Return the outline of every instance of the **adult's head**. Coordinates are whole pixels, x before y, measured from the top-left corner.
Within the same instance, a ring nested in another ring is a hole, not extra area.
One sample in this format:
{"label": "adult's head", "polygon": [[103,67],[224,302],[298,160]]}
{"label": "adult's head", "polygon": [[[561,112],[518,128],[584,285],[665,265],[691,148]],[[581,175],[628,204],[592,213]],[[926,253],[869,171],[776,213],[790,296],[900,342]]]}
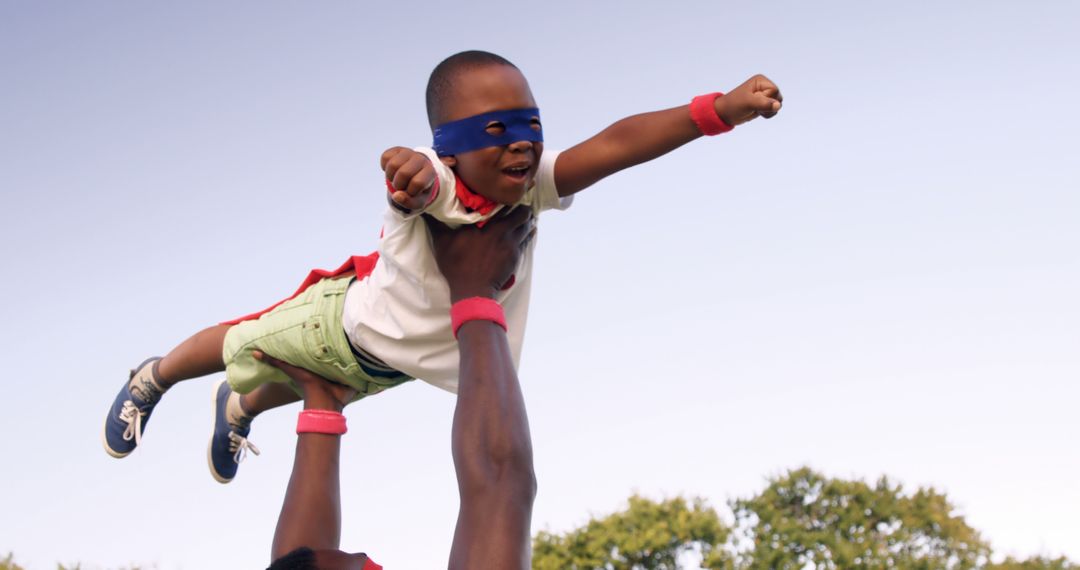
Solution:
{"label": "adult's head", "polygon": [[300,547],[288,553],[271,563],[267,570],[363,570],[370,568],[367,556],[362,553],[351,554],[335,549],[322,549],[317,551],[306,547]]}

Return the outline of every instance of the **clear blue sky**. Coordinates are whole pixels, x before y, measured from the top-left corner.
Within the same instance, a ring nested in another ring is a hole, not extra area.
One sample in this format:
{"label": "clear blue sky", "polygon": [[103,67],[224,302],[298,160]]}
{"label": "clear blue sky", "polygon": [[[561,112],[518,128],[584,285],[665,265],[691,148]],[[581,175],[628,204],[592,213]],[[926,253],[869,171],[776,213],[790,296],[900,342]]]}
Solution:
{"label": "clear blue sky", "polygon": [[[294,409],[263,416],[251,435],[264,454],[248,460],[230,486],[214,483],[205,464],[212,380],[192,381],[173,390],[151,419],[142,448],[124,461],[106,457],[98,441],[104,414],[128,368],[209,324],[263,307],[291,292],[307,270],[374,249],[384,197],[377,157],[386,146],[426,144],[423,87],[431,67],[450,53],[478,47],[503,54],[523,69],[543,110],[548,148],[566,148],[625,115],[687,103],[694,94],[729,89],[757,71],[774,78],[785,94],[784,112],[613,177],[582,194],[570,211],[543,217],[523,368],[540,484],[533,529],[563,530],[618,507],[630,493],[702,495],[716,504],[760,490],[765,477],[805,463],[836,477],[895,477],[906,485],[942,488],[1000,553],[1080,556],[1080,453],[1080,253],[1080,112],[1080,10],[1074,2],[749,3],[547,2],[526,5],[332,2],[65,2],[9,0],[0,4],[0,231],[8,325],[0,328],[0,352],[7,364],[0,477],[0,551],[35,569],[78,560],[94,568],[137,563],[168,569],[255,567],[264,563],[292,460]],[[448,443],[453,397],[419,382],[350,407],[343,463],[345,548],[368,551],[389,568],[444,567],[458,503]]]}

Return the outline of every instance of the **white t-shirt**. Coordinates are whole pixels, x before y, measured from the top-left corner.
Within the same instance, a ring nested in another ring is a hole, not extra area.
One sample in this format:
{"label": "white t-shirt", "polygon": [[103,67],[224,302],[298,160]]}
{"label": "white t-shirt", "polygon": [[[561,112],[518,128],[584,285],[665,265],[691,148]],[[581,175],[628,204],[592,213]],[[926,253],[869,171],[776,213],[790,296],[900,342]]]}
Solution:
{"label": "white t-shirt", "polygon": [[[353,282],[347,291],[344,303],[343,322],[348,339],[353,345],[378,358],[392,368],[446,390],[457,393],[459,362],[458,345],[452,334],[449,312],[451,307],[448,283],[439,271],[432,252],[430,234],[418,211],[407,215],[389,206],[384,216],[383,236],[378,249],[380,256],[371,275]],[[520,259],[513,286],[495,295],[505,312],[509,345],[515,367],[519,364],[530,296],[533,255],[535,244],[533,239]],[[423,211],[452,227],[474,223],[490,217],[502,209],[498,207],[487,215],[467,211],[456,196],[454,172],[441,162],[432,149],[423,147],[414,149],[426,155],[435,167],[440,186],[438,197]],[[559,198],[554,181],[554,166],[558,151],[544,150],[533,184],[520,202],[531,206],[536,214],[549,209],[567,209],[573,197]]]}

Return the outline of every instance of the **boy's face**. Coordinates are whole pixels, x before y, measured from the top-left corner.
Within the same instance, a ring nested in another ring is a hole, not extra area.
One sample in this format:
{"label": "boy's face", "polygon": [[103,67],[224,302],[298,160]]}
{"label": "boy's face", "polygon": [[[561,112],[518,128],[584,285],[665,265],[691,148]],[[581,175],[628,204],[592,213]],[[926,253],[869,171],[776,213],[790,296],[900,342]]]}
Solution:
{"label": "boy's face", "polygon": [[[471,190],[498,203],[512,205],[520,201],[535,175],[543,147],[541,142],[518,141],[508,145],[489,147],[442,158],[443,162],[453,168]],[[453,95],[444,105],[444,122],[450,122],[489,112],[537,107],[526,80],[519,70],[509,66],[493,64],[461,72],[455,83]],[[493,124],[488,126],[490,134],[501,134],[500,125]],[[534,128],[539,129],[540,125],[537,119]]]}

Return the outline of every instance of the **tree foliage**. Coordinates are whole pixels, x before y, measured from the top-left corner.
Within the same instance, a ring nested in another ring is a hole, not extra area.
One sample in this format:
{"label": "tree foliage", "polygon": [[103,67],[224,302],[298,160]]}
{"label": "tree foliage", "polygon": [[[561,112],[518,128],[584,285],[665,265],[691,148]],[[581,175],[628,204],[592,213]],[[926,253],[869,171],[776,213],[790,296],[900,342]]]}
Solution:
{"label": "tree foliage", "polygon": [[677,570],[678,559],[686,553],[696,552],[704,557],[709,568],[722,568],[727,555],[720,548],[727,540],[730,530],[720,519],[715,510],[699,499],[676,498],[657,503],[635,495],[630,498],[628,509],[602,518],[592,520],[583,527],[561,536],[541,531],[534,539],[533,570]]}
{"label": "tree foliage", "polygon": [[8,553],[6,557],[0,559],[0,570],[24,570],[23,566],[20,566],[14,562],[14,558],[12,553]]}
{"label": "tree foliage", "polygon": [[737,500],[732,503],[737,525],[748,537],[751,547],[740,553],[739,567],[748,569],[853,569],[901,568],[915,570],[965,570],[983,566],[991,553],[989,547],[955,510],[943,495],[928,487],[906,496],[900,486],[883,477],[873,486],[863,482],[827,478],[807,468],[801,468],[774,479],[762,493],[750,499]]}
{"label": "tree foliage", "polygon": [[730,529],[703,499],[673,499],[658,503],[633,495],[626,510],[589,521],[586,525],[562,535],[540,532],[534,540],[533,570],[676,570],[688,551],[702,554],[704,568],[730,570],[873,570],[890,568],[910,570],[1080,570],[1080,566],[1062,558],[1033,557],[1026,560],[1006,559],[999,564],[990,562],[990,546],[957,513],[945,496],[931,488],[921,488],[909,493],[885,477],[873,483],[828,478],[805,467],[771,479],[765,489],[755,496],[730,502],[736,527]]}
{"label": "tree foliage", "polygon": [[[14,558],[13,554],[9,552],[7,556],[3,558],[0,558],[0,570],[25,570],[25,568],[14,562]],[[57,570],[82,570],[82,564],[76,563],[71,566],[66,566],[63,564],[57,564]],[[139,567],[135,566],[116,569],[119,570],[139,570]]]}
{"label": "tree foliage", "polygon": [[996,564],[990,564],[986,570],[1080,570],[1080,565],[1075,564],[1062,557],[1054,559],[1039,556],[1020,561],[1010,557],[1006,558],[1003,562]]}

